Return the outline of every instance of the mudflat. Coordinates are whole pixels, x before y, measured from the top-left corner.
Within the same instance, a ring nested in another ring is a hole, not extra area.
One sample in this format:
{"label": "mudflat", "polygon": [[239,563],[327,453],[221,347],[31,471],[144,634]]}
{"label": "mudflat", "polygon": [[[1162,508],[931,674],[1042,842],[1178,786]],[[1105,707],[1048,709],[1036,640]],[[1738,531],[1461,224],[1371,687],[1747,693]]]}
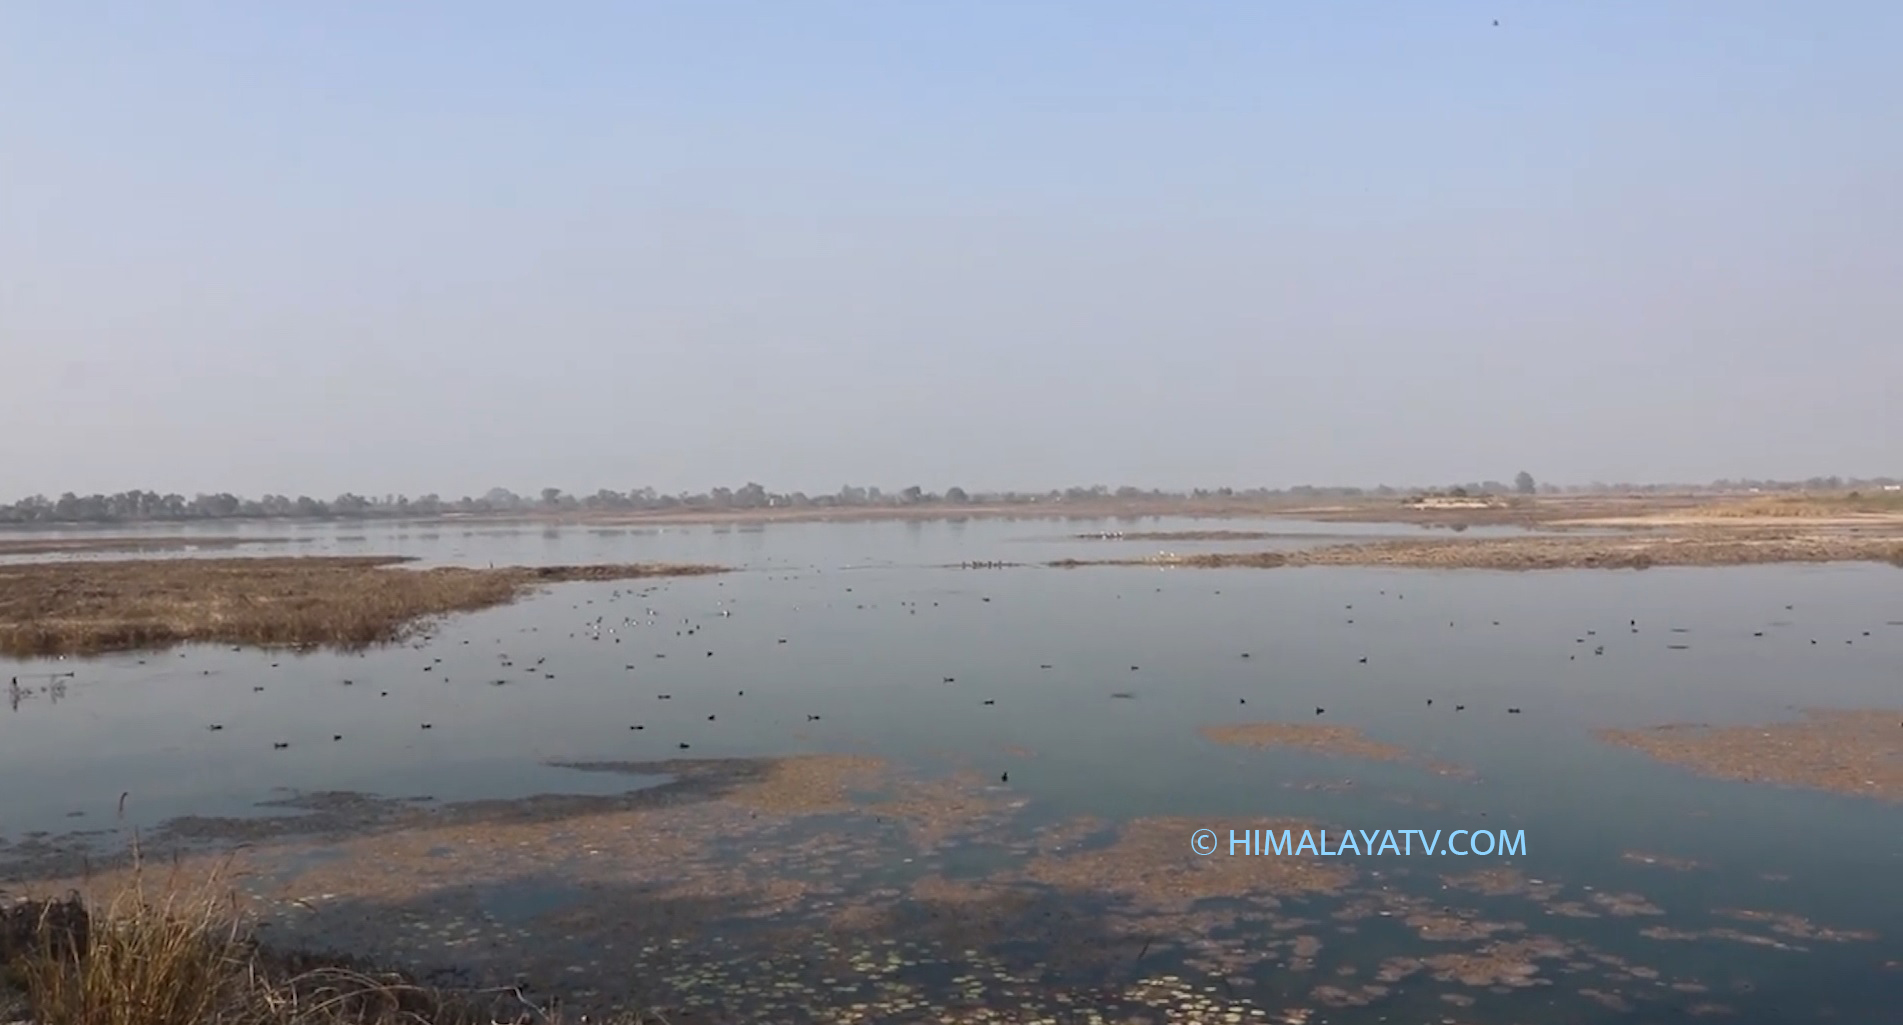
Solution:
{"label": "mudflat", "polygon": [[582,580],[605,581],[720,573],[725,567],[666,563],[491,568],[443,567],[419,570],[397,568],[410,559],[387,556],[85,561],[0,566],[0,656],[30,657],[158,648],[184,643],[357,647],[398,640],[433,617],[507,603],[542,584]]}

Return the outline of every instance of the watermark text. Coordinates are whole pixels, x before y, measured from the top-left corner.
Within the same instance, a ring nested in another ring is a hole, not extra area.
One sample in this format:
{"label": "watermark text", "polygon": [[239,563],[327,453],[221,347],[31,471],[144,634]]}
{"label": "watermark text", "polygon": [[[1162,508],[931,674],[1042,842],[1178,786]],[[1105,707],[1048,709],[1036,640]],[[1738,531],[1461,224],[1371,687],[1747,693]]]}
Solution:
{"label": "watermark text", "polygon": [[1192,832],[1189,843],[1194,854],[1207,857],[1220,853],[1232,856],[1296,856],[1387,855],[1466,856],[1527,855],[1525,830],[1437,830],[1407,829],[1346,830],[1228,829],[1222,837],[1215,829],[1202,828]]}

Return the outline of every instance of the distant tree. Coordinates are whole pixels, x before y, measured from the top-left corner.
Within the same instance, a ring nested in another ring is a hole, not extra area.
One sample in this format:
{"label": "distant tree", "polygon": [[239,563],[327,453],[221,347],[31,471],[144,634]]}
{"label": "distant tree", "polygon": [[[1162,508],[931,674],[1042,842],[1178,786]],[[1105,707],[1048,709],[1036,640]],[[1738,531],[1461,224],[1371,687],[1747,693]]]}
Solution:
{"label": "distant tree", "polygon": [[1535,479],[1529,472],[1522,470],[1514,477],[1514,488],[1517,493],[1523,495],[1534,495],[1537,491],[1537,485]]}
{"label": "distant tree", "polygon": [[965,504],[969,502],[969,497],[966,491],[962,487],[954,486],[947,489],[945,493],[945,499],[948,503],[957,504]]}
{"label": "distant tree", "polygon": [[540,492],[542,504],[550,507],[559,506],[563,493],[562,489],[553,487],[545,487]]}

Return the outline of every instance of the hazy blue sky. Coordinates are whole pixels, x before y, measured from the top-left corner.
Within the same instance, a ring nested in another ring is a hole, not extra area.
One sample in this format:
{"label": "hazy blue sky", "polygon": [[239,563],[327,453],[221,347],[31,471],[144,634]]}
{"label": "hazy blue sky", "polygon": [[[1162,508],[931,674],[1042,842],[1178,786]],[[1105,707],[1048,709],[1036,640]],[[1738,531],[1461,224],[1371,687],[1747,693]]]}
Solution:
{"label": "hazy blue sky", "polygon": [[848,481],[892,487],[1446,482],[1533,473],[1560,482],[1903,472],[1903,3],[1718,0],[842,2],[95,2],[0,2],[0,495],[126,489],[308,493],[729,485],[829,491]]}

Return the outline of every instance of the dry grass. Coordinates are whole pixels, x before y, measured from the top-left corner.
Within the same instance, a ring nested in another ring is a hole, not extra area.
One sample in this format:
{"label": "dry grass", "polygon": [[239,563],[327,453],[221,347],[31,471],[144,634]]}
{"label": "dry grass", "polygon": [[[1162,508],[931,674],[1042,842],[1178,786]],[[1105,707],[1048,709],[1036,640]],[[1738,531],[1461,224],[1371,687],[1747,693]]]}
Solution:
{"label": "dry grass", "polygon": [[399,640],[434,617],[505,604],[538,585],[577,580],[604,581],[725,572],[722,566],[643,564],[538,567],[394,569],[406,559],[391,557],[260,558],[137,560],[0,565],[0,656],[29,657],[157,648],[183,643],[215,643],[272,646],[356,648]]}
{"label": "dry grass", "polygon": [[127,886],[102,904],[90,904],[76,893],[62,899],[17,902],[0,910],[0,963],[6,984],[23,994],[26,1015],[37,1025],[486,1025],[492,1022],[555,1022],[514,989],[460,993],[416,985],[400,975],[348,964],[271,953],[254,940],[220,871],[194,882],[175,870],[154,887],[143,865],[137,865]]}
{"label": "dry grass", "polygon": [[1892,516],[1903,513],[1903,492],[1851,492],[1843,494],[1805,494],[1790,496],[1772,496],[1715,504],[1692,510],[1697,516],[1725,519],[1829,519],[1850,516]]}

